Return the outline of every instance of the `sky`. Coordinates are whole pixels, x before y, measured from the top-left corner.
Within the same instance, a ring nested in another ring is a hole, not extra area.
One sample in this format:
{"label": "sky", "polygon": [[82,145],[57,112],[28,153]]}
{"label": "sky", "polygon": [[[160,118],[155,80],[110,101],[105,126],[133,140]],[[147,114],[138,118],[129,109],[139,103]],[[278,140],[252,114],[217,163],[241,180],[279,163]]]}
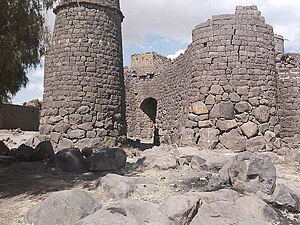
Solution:
{"label": "sky", "polygon": [[[133,54],[154,51],[170,58],[175,58],[186,49],[191,42],[191,37],[192,29],[198,24],[207,21],[212,15],[225,14],[234,14],[235,6],[240,5],[257,5],[268,24],[272,25],[276,34],[284,35],[285,40],[285,52],[300,52],[300,0],[120,0],[121,4],[121,8],[125,18],[122,24],[123,40],[123,44],[124,66],[130,66],[130,56]],[[21,104],[32,99],[42,99],[43,87],[43,64],[44,62],[42,58],[41,65],[36,68],[28,71],[29,82],[26,88],[21,89],[13,99],[13,104]],[[47,24],[51,27],[53,27],[55,15],[49,11],[46,16]]]}

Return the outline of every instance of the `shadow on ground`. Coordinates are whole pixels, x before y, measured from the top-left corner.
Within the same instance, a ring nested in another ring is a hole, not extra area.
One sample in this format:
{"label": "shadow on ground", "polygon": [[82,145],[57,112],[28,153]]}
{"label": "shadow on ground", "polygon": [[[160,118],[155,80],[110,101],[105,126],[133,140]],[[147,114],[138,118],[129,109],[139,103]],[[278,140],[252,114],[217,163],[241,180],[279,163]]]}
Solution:
{"label": "shadow on ground", "polygon": [[92,185],[96,183],[99,178],[105,175],[105,173],[87,173],[81,174],[59,173],[52,171],[48,168],[44,171],[26,171],[24,168],[24,171],[17,170],[15,169],[15,165],[4,167],[0,167],[0,198],[7,198],[15,196],[22,194],[31,195],[41,195],[46,193],[79,187],[90,189],[93,188]]}

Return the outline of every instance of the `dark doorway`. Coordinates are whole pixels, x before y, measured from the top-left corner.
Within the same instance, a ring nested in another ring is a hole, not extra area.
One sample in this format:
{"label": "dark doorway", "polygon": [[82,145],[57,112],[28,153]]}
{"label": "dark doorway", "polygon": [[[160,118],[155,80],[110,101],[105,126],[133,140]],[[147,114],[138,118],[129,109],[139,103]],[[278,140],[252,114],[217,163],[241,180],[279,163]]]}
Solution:
{"label": "dark doorway", "polygon": [[141,103],[140,107],[143,112],[150,118],[154,125],[156,121],[157,105],[157,100],[153,98],[148,98],[146,99]]}
{"label": "dark doorway", "polygon": [[153,98],[147,98],[141,103],[140,107],[142,111],[146,114],[148,118],[148,122],[146,122],[143,130],[148,133],[149,136],[153,138],[153,144],[156,145],[160,145],[159,134],[159,130],[156,123],[157,109],[157,100]]}

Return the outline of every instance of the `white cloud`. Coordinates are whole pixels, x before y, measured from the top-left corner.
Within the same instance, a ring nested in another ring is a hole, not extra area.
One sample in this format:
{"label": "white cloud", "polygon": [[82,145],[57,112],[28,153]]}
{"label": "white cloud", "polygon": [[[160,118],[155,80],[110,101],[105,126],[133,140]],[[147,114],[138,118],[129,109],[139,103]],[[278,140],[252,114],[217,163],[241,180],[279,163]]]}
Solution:
{"label": "white cloud", "polygon": [[167,56],[167,58],[174,60],[175,59],[181,54],[183,54],[185,51],[185,49],[182,49],[175,52],[176,53]]}
{"label": "white cloud", "polygon": [[[121,3],[123,13],[125,17],[123,24],[123,39],[125,45],[135,43],[142,43],[148,34],[156,34],[167,38],[171,38],[188,44],[191,40],[191,34],[192,30],[196,25],[209,19],[212,15],[234,13],[236,5],[258,5],[258,8],[262,13],[268,23],[274,27],[275,32],[280,34],[290,41],[286,43],[287,50],[300,52],[300,34],[299,30],[300,24],[300,0],[294,0],[285,1],[279,0],[234,0],[236,1],[228,0],[158,0],[123,0]],[[277,27],[283,27],[279,31]]]}

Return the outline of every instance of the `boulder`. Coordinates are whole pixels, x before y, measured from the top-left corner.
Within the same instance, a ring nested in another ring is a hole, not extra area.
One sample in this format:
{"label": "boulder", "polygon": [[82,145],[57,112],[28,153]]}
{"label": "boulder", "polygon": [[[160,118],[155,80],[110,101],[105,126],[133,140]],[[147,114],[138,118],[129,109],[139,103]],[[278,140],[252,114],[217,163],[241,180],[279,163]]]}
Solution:
{"label": "boulder", "polygon": [[149,168],[155,168],[160,170],[164,170],[173,169],[177,168],[178,164],[177,163],[177,159],[174,155],[170,154],[168,155],[159,157],[155,159],[150,163]]}
{"label": "boulder", "polygon": [[210,118],[222,118],[227,119],[229,120],[234,119],[234,107],[232,102],[228,101],[224,102],[222,102],[215,105],[210,112]]}
{"label": "boulder", "polygon": [[17,149],[15,153],[16,159],[19,161],[31,161],[32,152],[35,150],[33,148],[28,146],[24,144],[23,144],[21,145],[17,148]]}
{"label": "boulder", "polygon": [[100,179],[100,186],[104,192],[108,195],[113,198],[125,198],[135,191],[136,187],[137,188],[135,183],[131,177],[126,177],[115,174],[107,174],[107,175],[101,178]]}
{"label": "boulder", "polygon": [[0,141],[0,155],[9,155],[10,150],[5,144],[3,141]]}
{"label": "boulder", "polygon": [[251,225],[249,224],[262,225],[267,224],[263,221],[253,218],[250,214],[247,209],[240,208],[238,205],[233,202],[229,201],[216,201],[206,204],[202,205],[199,209],[197,214],[190,224],[191,225],[219,225],[244,224]]}
{"label": "boulder", "polygon": [[274,202],[275,206],[277,206],[277,207],[289,210],[289,211],[299,213],[300,211],[300,195],[295,192],[285,185],[283,184],[278,184],[273,194]]}
{"label": "boulder", "polygon": [[216,146],[219,140],[219,136],[220,132],[218,129],[212,128],[202,128],[201,130],[200,128],[199,135],[198,144],[201,149],[214,149]]}
{"label": "boulder", "polygon": [[50,224],[61,225],[72,225],[81,219],[93,213],[98,210],[101,206],[98,202],[87,193],[83,191],[77,190],[66,190],[52,193],[43,201],[32,207],[26,214],[24,218],[24,224],[46,225]]}
{"label": "boulder", "polygon": [[205,166],[206,160],[197,155],[196,155],[192,157],[190,164],[191,168],[197,171],[200,171],[206,169],[206,164]]}
{"label": "boulder", "polygon": [[238,113],[250,112],[252,107],[251,107],[250,103],[249,103],[245,101],[240,101],[242,102],[238,102],[234,107],[234,108],[237,114]]}
{"label": "boulder", "polygon": [[192,112],[197,115],[201,115],[209,113],[208,112],[208,110],[206,106],[203,102],[199,101],[194,103],[193,103],[191,107],[192,107]]}
{"label": "boulder", "polygon": [[98,150],[94,150],[94,154],[89,156],[87,159],[89,166],[90,171],[97,172],[112,171],[120,169],[124,167],[126,163],[127,157],[127,155],[123,149],[119,148],[106,148]]}
{"label": "boulder", "polygon": [[80,150],[77,148],[67,148],[69,149],[64,149],[59,151],[53,156],[50,158],[49,165],[51,167],[58,171],[62,171],[76,173],[81,173],[87,171],[87,164],[85,160],[82,156]]}
{"label": "boulder", "polygon": [[259,220],[265,221],[267,223],[274,224],[277,220],[278,222],[278,216],[275,210],[265,202],[256,196],[244,196],[242,197],[237,199],[235,203],[241,208],[248,210],[251,215],[255,218]]}
{"label": "boulder", "polygon": [[82,219],[75,224],[76,225],[140,225],[139,221],[137,221],[134,217],[128,216],[127,216],[125,212],[121,211],[118,209],[111,208],[107,210],[101,209],[94,213]]}
{"label": "boulder", "polygon": [[218,120],[216,124],[217,128],[218,128],[222,131],[223,131],[227,132],[234,128],[236,128],[238,126],[238,122],[237,124],[236,120],[232,119],[234,120]]}
{"label": "boulder", "polygon": [[160,208],[161,212],[168,216],[169,219],[174,222],[175,225],[188,224],[190,223],[193,218],[196,214],[200,205],[200,203],[199,198],[193,196],[179,195],[175,195],[168,198],[161,204]]}
{"label": "boulder", "polygon": [[285,163],[286,162],[290,164],[300,164],[300,149],[286,149],[285,159]]}
{"label": "boulder", "polygon": [[263,136],[256,136],[258,137],[254,137],[248,140],[247,141],[246,146],[246,150],[249,151],[254,152],[263,151],[261,150],[265,149],[266,145],[265,140]]}
{"label": "boulder", "polygon": [[244,192],[251,193],[255,193],[260,191],[269,195],[273,193],[276,185],[276,169],[269,156],[247,152],[238,154],[234,157],[228,171],[229,178],[232,185],[234,189]]}
{"label": "boulder", "polygon": [[198,148],[188,146],[186,147],[178,147],[176,151],[177,151],[176,154],[180,160],[180,158],[184,158],[189,162],[190,162],[193,156],[198,155],[200,151]]}
{"label": "boulder", "polygon": [[[108,196],[115,199],[119,199],[128,197],[132,193],[136,191],[136,189],[138,193],[140,193],[142,188],[142,192],[150,190],[152,185],[157,184],[158,179],[151,177],[134,177],[130,176],[130,177],[118,175],[116,174],[108,174],[99,179],[99,185],[97,188],[98,191],[101,191]],[[150,188],[147,187],[149,186]]]}
{"label": "boulder", "polygon": [[270,116],[270,112],[269,107],[262,105],[258,107],[259,108],[254,109],[252,113],[255,118],[261,123],[265,123],[269,121]]}
{"label": "boulder", "polygon": [[246,146],[246,137],[242,136],[236,129],[234,129],[227,133],[225,133],[223,134],[220,140],[221,145],[222,144],[228,149],[235,152],[240,152],[245,150]]}
{"label": "boulder", "polygon": [[252,122],[248,122],[244,124],[240,127],[243,133],[243,134],[247,136],[247,138],[250,138],[258,134],[258,130],[259,132],[258,128],[257,124],[256,124]]}
{"label": "boulder", "polygon": [[50,141],[42,141],[37,145],[35,149],[32,153],[31,156],[31,160],[34,161],[44,161],[50,159],[54,154],[53,147]]}
{"label": "boulder", "polygon": [[146,224],[169,225],[173,225],[174,223],[165,215],[163,213],[159,207],[159,205],[154,203],[131,199],[125,199],[118,202],[114,203],[108,207],[107,206],[107,210],[112,210],[117,212],[121,212],[128,217],[131,217],[137,220],[139,225],[140,224]]}

